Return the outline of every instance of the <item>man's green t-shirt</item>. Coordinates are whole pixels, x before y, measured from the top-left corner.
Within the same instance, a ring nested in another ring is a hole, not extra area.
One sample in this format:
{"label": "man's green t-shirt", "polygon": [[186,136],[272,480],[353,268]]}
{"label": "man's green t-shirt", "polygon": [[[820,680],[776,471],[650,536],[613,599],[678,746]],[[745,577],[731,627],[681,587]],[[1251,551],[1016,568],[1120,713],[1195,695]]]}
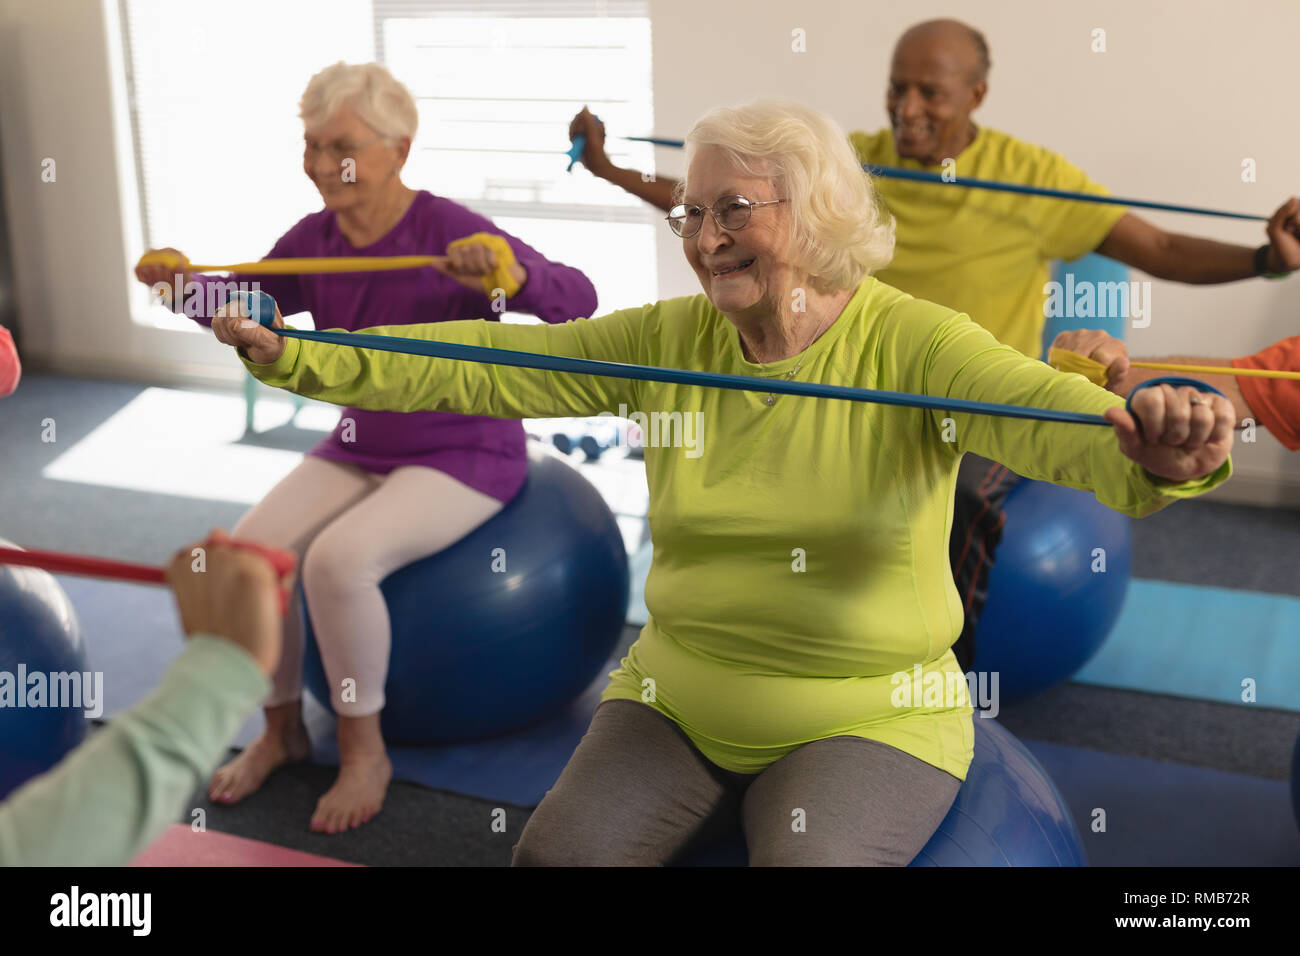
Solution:
{"label": "man's green t-shirt", "polygon": [[[1073,260],[1096,249],[1125,211],[1125,207],[878,177],[873,181],[898,225],[894,260],[876,275],[883,281],[916,296],[965,313],[1003,342],[1034,358],[1040,358],[1049,259]],[[951,169],[959,182],[964,177],[1107,195],[1107,191],[1058,154],[994,130],[980,127],[973,142],[956,159]],[[899,158],[891,130],[873,133],[853,132],[849,138],[862,163],[943,173],[945,167],[924,167],[919,161]]]}

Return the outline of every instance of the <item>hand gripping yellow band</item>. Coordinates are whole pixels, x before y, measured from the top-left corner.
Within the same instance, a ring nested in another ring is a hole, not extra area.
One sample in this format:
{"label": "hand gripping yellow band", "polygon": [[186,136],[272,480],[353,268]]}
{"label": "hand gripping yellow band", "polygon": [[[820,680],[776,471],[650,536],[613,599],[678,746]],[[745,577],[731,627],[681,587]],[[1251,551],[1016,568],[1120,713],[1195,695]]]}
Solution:
{"label": "hand gripping yellow band", "polygon": [[158,265],[178,273],[189,271],[193,268],[185,257],[165,252],[150,252],[141,256],[137,263],[137,268]]}
{"label": "hand gripping yellow band", "polygon": [[509,299],[518,293],[520,286],[509,271],[509,266],[517,262],[508,242],[500,235],[482,232],[448,243],[448,250],[471,244],[480,244],[488,246],[496,255],[496,264],[492,273],[483,277],[484,292],[489,298],[493,297],[496,289],[500,288]]}
{"label": "hand gripping yellow band", "polygon": [[1049,350],[1048,364],[1059,371],[1080,374],[1095,384],[1105,387],[1108,381],[1108,367],[1084,355],[1061,348],[1053,348]]}
{"label": "hand gripping yellow band", "polygon": [[[1131,361],[1131,367],[1158,370],[1174,371],[1189,374],[1216,375],[1291,380],[1300,380],[1300,372],[1285,370],[1261,369],[1243,369],[1226,366],[1205,366],[1143,361]],[[1060,371],[1082,374],[1095,384],[1105,387],[1108,383],[1108,368],[1086,356],[1060,348],[1053,348],[1049,350],[1048,364]]]}

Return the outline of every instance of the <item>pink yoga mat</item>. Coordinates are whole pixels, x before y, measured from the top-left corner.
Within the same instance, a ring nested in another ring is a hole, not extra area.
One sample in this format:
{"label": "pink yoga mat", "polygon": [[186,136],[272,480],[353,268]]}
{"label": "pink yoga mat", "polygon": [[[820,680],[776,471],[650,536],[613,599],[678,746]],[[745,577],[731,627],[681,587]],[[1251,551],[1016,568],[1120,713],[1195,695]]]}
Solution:
{"label": "pink yoga mat", "polygon": [[196,832],[187,824],[174,824],[156,841],[135,859],[131,866],[146,867],[348,867],[359,865],[285,848],[262,842],[213,831]]}

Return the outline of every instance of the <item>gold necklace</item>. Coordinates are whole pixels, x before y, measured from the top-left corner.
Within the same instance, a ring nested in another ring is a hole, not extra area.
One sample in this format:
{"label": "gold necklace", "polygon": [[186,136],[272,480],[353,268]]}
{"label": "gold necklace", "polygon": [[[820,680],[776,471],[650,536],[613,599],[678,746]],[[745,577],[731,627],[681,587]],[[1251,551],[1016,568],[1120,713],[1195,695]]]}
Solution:
{"label": "gold necklace", "polygon": [[[794,368],[789,371],[786,375],[786,381],[792,380],[799,371],[802,365],[802,356],[824,330],[827,324],[825,318],[822,324],[807,342],[802,350],[798,354],[800,357]],[[769,393],[763,400],[764,404],[770,407],[775,403],[776,397],[774,393]],[[766,363],[759,363],[761,371]]]}

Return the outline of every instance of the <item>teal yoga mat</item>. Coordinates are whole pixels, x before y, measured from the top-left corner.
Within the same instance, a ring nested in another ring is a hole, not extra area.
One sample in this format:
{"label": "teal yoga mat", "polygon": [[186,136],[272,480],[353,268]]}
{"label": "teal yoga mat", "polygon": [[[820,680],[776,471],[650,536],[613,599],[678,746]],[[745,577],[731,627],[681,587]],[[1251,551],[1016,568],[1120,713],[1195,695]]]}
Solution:
{"label": "teal yoga mat", "polygon": [[1244,680],[1253,680],[1255,701],[1249,705],[1300,711],[1300,694],[1296,688],[1300,673],[1300,597],[1148,580],[1134,580],[1116,627],[1096,655],[1073,679],[1081,683],[1243,705]]}

